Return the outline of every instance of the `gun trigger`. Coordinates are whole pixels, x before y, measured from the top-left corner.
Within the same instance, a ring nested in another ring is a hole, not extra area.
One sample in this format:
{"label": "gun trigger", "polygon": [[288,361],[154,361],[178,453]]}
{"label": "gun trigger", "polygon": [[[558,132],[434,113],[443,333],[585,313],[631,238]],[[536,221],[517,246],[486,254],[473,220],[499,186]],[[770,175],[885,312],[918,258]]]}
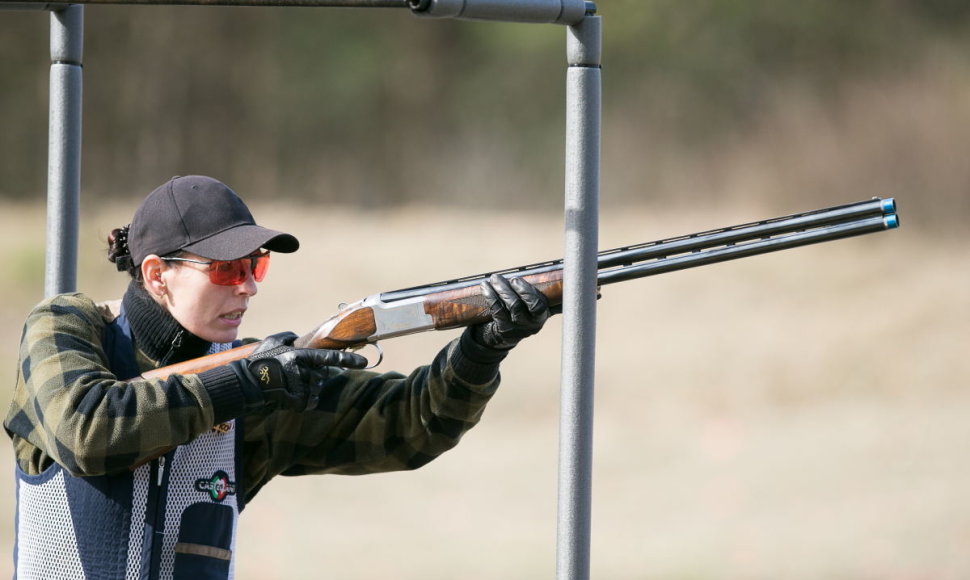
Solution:
{"label": "gun trigger", "polygon": [[337,307],[338,311],[342,311],[346,309],[349,305],[348,303],[342,302],[337,305]]}
{"label": "gun trigger", "polygon": [[347,349],[355,353],[361,350],[367,346],[371,346],[376,349],[378,354],[377,361],[364,368],[364,370],[372,369],[378,366],[383,360],[384,356],[384,352],[382,348],[379,344],[375,342],[376,343],[366,343],[359,346],[352,347]]}

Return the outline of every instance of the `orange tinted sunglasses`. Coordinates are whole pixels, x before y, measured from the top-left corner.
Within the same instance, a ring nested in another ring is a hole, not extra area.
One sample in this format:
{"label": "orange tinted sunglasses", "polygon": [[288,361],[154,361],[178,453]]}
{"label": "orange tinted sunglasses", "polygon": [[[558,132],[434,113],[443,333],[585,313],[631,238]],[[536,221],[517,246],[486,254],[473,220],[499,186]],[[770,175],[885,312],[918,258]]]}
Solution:
{"label": "orange tinted sunglasses", "polygon": [[264,279],[268,269],[270,258],[270,252],[260,252],[238,259],[225,261],[221,260],[207,261],[175,257],[162,257],[162,261],[175,261],[196,263],[209,266],[208,273],[210,281],[214,284],[224,286],[233,286],[243,283],[251,271],[254,281],[260,282]]}

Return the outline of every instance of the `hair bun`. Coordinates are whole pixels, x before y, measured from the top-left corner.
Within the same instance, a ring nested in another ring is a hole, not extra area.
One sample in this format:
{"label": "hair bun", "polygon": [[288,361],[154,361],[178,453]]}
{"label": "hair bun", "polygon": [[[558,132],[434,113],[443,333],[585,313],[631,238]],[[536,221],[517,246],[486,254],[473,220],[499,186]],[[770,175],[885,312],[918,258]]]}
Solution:
{"label": "hair bun", "polygon": [[134,265],[128,244],[129,225],[114,229],[108,236],[108,260],[116,264],[118,271],[130,271]]}

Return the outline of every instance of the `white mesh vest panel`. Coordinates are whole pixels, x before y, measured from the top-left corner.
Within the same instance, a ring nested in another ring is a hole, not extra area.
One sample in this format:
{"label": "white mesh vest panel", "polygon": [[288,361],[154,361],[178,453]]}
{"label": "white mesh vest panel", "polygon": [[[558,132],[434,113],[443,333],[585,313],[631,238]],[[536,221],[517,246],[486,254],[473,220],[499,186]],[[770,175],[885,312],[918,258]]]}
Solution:
{"label": "white mesh vest panel", "polygon": [[[16,578],[52,580],[139,579],[143,577],[164,580],[232,579],[236,525],[239,512],[236,445],[237,432],[235,422],[229,421],[126,475],[75,478],[55,463],[38,476],[30,476],[17,469]],[[154,540],[145,529],[162,529],[161,541]],[[157,553],[155,558],[146,557],[154,542]],[[213,345],[212,353],[232,345]]]}
{"label": "white mesh vest panel", "polygon": [[39,578],[73,578],[82,569],[72,519],[65,489],[64,472],[60,471],[45,482],[29,485],[18,480],[17,493],[18,508],[17,527],[18,577],[27,579]]}
{"label": "white mesh vest panel", "polygon": [[[236,435],[234,422],[228,422],[167,454],[162,470],[147,463],[132,473],[129,493],[130,509],[112,511],[91,508],[91,501],[106,501],[96,490],[126,477],[74,478],[56,464],[39,477],[18,473],[17,498],[17,579],[80,580],[102,578],[137,580],[142,577],[146,548],[146,521],[156,516],[164,523],[157,568],[149,573],[149,578],[170,579],[232,578],[236,527],[239,510],[235,456]],[[161,481],[158,503],[150,506],[148,500],[151,489]],[[212,563],[226,572],[212,573]],[[83,489],[83,493],[70,492],[68,488]],[[123,521],[129,525],[126,530],[119,529]],[[91,537],[92,533],[103,533],[105,537]]]}

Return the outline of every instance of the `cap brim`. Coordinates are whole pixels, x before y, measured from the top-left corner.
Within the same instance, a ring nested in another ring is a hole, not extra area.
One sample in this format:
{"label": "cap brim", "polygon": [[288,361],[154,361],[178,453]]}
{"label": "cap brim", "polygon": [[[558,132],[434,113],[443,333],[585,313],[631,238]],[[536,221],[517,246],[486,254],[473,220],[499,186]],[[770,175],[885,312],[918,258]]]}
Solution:
{"label": "cap brim", "polygon": [[275,252],[284,253],[293,253],[299,248],[299,241],[292,235],[256,225],[241,225],[218,233],[205,239],[183,247],[182,249],[212,260],[232,260],[246,256],[262,248]]}

